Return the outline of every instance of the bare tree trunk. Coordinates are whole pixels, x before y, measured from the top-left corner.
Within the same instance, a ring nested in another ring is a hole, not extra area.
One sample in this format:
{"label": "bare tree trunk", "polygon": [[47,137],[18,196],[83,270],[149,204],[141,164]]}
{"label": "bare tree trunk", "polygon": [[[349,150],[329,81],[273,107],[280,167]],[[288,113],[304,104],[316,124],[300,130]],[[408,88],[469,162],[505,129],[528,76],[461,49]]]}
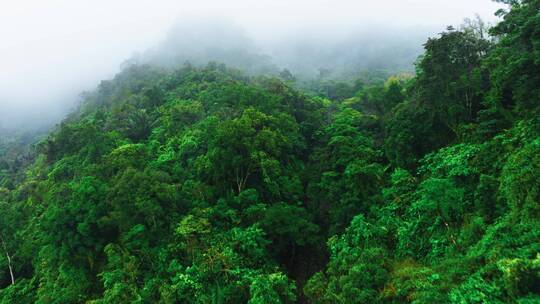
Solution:
{"label": "bare tree trunk", "polygon": [[11,262],[11,258],[7,250],[6,245],[4,241],[3,237],[0,237],[0,238],[2,245],[4,251],[7,258],[9,270],[11,278],[12,285],[15,284],[15,280],[12,268]]}
{"label": "bare tree trunk", "polygon": [[238,192],[240,194],[245,187],[248,179],[252,172],[251,171],[251,165],[248,165],[248,166],[244,175],[244,173],[243,167],[239,173],[239,169],[236,169],[236,180]]}

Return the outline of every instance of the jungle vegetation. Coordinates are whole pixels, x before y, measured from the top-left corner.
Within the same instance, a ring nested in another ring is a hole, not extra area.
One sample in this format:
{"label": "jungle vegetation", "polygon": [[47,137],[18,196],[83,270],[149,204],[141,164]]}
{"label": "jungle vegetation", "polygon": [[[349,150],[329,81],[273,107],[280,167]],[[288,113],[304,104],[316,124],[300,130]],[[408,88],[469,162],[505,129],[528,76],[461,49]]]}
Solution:
{"label": "jungle vegetation", "polygon": [[131,64],[110,80],[102,81],[96,90],[86,93],[80,107],[34,145],[27,138],[0,141],[0,303],[522,303],[540,303],[540,0],[504,0],[510,9],[498,11],[502,21],[490,29],[472,24],[458,29],[452,27],[426,42],[414,74],[370,75],[353,80],[327,79],[323,73],[310,81],[299,80],[286,69],[277,75],[250,75],[218,63],[169,69],[149,64]]}

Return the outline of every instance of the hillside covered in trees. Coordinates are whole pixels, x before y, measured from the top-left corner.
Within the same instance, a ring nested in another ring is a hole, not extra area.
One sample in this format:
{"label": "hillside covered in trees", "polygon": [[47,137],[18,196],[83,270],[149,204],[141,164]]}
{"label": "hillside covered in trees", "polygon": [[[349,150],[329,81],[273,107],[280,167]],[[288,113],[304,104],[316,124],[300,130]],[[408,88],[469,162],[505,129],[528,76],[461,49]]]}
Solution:
{"label": "hillside covered in trees", "polygon": [[510,9],[497,12],[503,20],[487,32],[481,23],[457,29],[451,28],[425,43],[425,52],[417,61],[415,75],[368,76],[352,81],[327,80],[324,76],[304,82],[285,70],[277,76],[265,75],[252,76],[218,63],[172,69],[146,64],[132,64],[85,96],[82,104],[54,130],[30,148],[27,139],[0,142],[0,303],[511,303],[540,303],[540,0],[505,0]]}

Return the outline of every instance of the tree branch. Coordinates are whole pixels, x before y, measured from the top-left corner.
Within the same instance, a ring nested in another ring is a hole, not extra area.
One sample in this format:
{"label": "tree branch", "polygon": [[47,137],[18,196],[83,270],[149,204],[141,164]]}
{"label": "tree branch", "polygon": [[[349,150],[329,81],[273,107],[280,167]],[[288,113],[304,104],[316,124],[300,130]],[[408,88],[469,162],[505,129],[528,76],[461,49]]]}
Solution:
{"label": "tree branch", "polygon": [[15,284],[15,280],[12,268],[11,262],[11,258],[7,250],[6,244],[5,243],[3,237],[0,236],[0,241],[1,241],[4,252],[7,258],[9,270],[11,278],[11,281],[12,285]]}

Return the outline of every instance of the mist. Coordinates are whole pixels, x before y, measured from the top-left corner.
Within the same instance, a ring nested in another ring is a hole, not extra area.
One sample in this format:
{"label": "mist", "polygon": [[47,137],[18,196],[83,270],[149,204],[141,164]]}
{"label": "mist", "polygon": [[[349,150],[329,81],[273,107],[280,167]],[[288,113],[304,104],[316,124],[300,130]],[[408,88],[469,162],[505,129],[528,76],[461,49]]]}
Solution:
{"label": "mist", "polygon": [[2,3],[0,14],[0,129],[16,130],[47,127],[57,123],[78,104],[81,92],[93,89],[101,80],[111,78],[126,64],[148,63],[171,67],[186,63],[205,64],[209,61],[219,61],[253,74],[267,73],[274,74],[285,68],[290,70],[295,76],[307,78],[316,76],[320,69],[328,69],[334,77],[344,77],[369,68],[394,72],[413,70],[413,62],[422,52],[422,43],[450,25],[459,25],[467,17],[477,14],[487,22],[495,22],[494,12],[502,6],[489,0],[460,0],[454,1],[432,0],[383,0],[379,1],[347,0],[300,0],[296,1],[274,0],[250,1],[246,0],[220,1],[201,0],[197,1],[150,0],[132,1],[72,1],[64,0],[40,1],[23,0]]}

